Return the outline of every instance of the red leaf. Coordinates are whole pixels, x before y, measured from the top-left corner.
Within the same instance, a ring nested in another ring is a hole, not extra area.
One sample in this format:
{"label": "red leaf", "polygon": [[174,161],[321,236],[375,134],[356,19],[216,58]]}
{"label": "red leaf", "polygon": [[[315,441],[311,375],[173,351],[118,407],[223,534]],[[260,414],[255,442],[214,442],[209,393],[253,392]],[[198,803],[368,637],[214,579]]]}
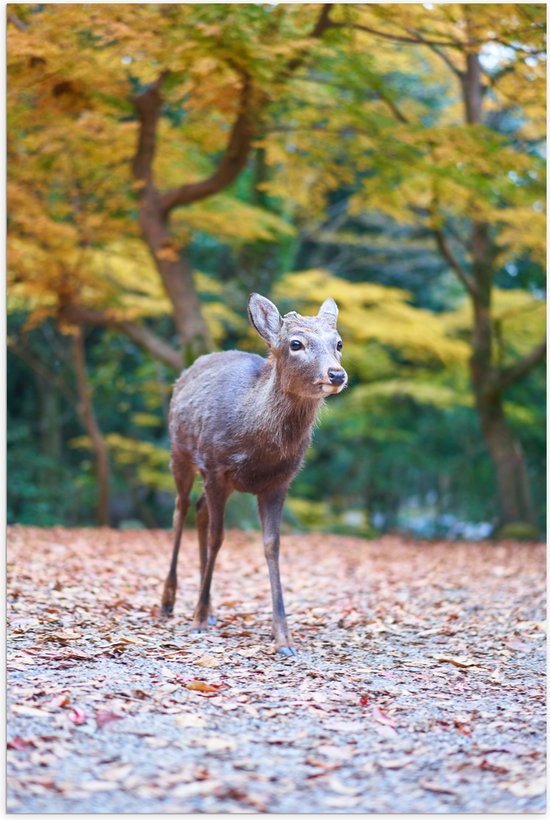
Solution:
{"label": "red leaf", "polygon": [[369,702],[369,698],[367,694],[363,694],[360,698],[360,705],[364,706],[368,706]]}
{"label": "red leaf", "polygon": [[87,713],[83,710],[77,707],[73,707],[73,708],[68,716],[71,721],[76,725],[81,725],[87,722],[88,717]]}
{"label": "red leaf", "polygon": [[396,728],[396,724],[394,720],[377,706],[372,707],[372,715],[374,720],[382,724],[387,725],[393,728]]}
{"label": "red leaf", "polygon": [[97,727],[100,728],[111,722],[119,719],[123,719],[124,716],[108,710],[98,710],[95,714],[95,718]]}
{"label": "red leaf", "polygon": [[30,746],[34,746],[33,741],[29,741],[25,740],[19,736],[17,736],[12,739],[7,741],[7,748],[15,750],[22,750]]}

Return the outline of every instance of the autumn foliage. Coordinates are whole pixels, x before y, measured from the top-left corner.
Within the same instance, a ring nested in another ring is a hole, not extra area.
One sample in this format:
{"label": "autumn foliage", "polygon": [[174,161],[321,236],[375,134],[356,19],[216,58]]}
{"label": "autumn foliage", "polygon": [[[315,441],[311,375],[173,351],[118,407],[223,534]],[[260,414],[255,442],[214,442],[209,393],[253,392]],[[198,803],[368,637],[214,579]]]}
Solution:
{"label": "autumn foliage", "polygon": [[[336,450],[367,454],[361,459],[340,458],[352,479],[346,497],[324,476],[322,458],[298,490],[297,504],[312,504],[302,518],[335,519],[349,507],[362,518],[363,533],[378,519],[386,529],[403,522],[412,506],[437,507],[438,515],[522,527],[531,536],[543,522],[543,361],[545,353],[544,260],[545,12],[538,4],[297,4],[280,6],[175,4],[11,4],[8,9],[8,307],[14,439],[44,457],[44,467],[12,486],[12,520],[27,514],[28,498],[46,506],[51,520],[67,520],[67,512],[48,498],[48,479],[63,462],[69,486],[80,475],[84,485],[79,507],[91,507],[91,481],[99,483],[99,520],[113,520],[111,497],[130,484],[134,505],[129,517],[159,524],[152,495],[169,489],[163,432],[170,381],[185,362],[214,347],[255,347],[245,321],[246,294],[254,289],[302,310],[330,294],[339,304],[353,386],[329,432],[340,431]],[[22,384],[31,382],[41,398],[18,403]],[[418,495],[393,486],[407,468]],[[432,431],[430,463],[422,466],[426,432]],[[75,407],[65,423],[61,407]],[[379,478],[372,470],[387,458]],[[329,448],[320,431],[320,450]],[[130,423],[121,416],[131,406]]]}

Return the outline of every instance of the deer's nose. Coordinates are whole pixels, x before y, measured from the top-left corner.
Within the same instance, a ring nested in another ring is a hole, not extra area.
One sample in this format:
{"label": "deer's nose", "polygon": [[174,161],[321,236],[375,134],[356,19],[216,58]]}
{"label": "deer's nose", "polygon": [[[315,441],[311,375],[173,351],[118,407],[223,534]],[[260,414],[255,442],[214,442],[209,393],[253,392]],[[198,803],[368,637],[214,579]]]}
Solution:
{"label": "deer's nose", "polygon": [[340,385],[344,383],[346,379],[346,373],[344,369],[340,368],[329,368],[327,372],[328,378],[330,383],[334,385]]}

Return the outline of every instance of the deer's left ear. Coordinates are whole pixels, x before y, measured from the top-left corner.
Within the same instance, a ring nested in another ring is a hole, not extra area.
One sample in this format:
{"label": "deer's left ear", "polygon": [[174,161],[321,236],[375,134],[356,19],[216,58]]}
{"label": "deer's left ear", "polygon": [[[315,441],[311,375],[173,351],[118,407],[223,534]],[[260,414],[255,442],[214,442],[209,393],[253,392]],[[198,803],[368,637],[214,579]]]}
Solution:
{"label": "deer's left ear", "polygon": [[261,337],[270,345],[275,345],[278,340],[281,327],[283,321],[276,306],[268,299],[256,293],[252,293],[249,297],[248,306],[248,313],[250,322]]}
{"label": "deer's left ear", "polygon": [[338,315],[338,308],[335,301],[329,296],[323,303],[319,309],[317,316],[326,320],[330,324],[336,326],[337,319]]}

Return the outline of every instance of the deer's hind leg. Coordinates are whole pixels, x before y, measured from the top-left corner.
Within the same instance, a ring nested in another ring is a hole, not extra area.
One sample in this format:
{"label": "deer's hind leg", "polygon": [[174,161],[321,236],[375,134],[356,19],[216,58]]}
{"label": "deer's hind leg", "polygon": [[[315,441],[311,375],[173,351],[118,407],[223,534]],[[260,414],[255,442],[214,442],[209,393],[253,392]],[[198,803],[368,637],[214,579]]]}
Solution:
{"label": "deer's hind leg", "polygon": [[200,632],[207,630],[210,600],[210,589],[216,558],[223,541],[224,531],[224,514],[226,501],[230,491],[227,485],[217,477],[205,477],[204,487],[207,512],[207,522],[205,526],[206,515],[203,519],[203,527],[206,533],[206,550],[201,552],[201,564],[204,559],[201,575],[201,581],[199,597],[193,619],[192,630]]}
{"label": "deer's hind leg", "polygon": [[191,461],[180,456],[173,456],[171,464],[177,490],[177,494],[173,519],[174,537],[172,557],[168,575],[165,582],[161,604],[162,614],[171,615],[175,604],[177,585],[177,563],[182,534],[189,506],[189,497],[195,474],[194,466]]}
{"label": "deer's hind leg", "polygon": [[[208,540],[208,523],[209,519],[206,495],[203,493],[198,500],[196,506],[196,519],[199,545],[200,565],[200,579],[201,587],[204,578],[207,560]],[[210,598],[209,597],[208,612],[208,625],[215,625],[216,619]]]}

